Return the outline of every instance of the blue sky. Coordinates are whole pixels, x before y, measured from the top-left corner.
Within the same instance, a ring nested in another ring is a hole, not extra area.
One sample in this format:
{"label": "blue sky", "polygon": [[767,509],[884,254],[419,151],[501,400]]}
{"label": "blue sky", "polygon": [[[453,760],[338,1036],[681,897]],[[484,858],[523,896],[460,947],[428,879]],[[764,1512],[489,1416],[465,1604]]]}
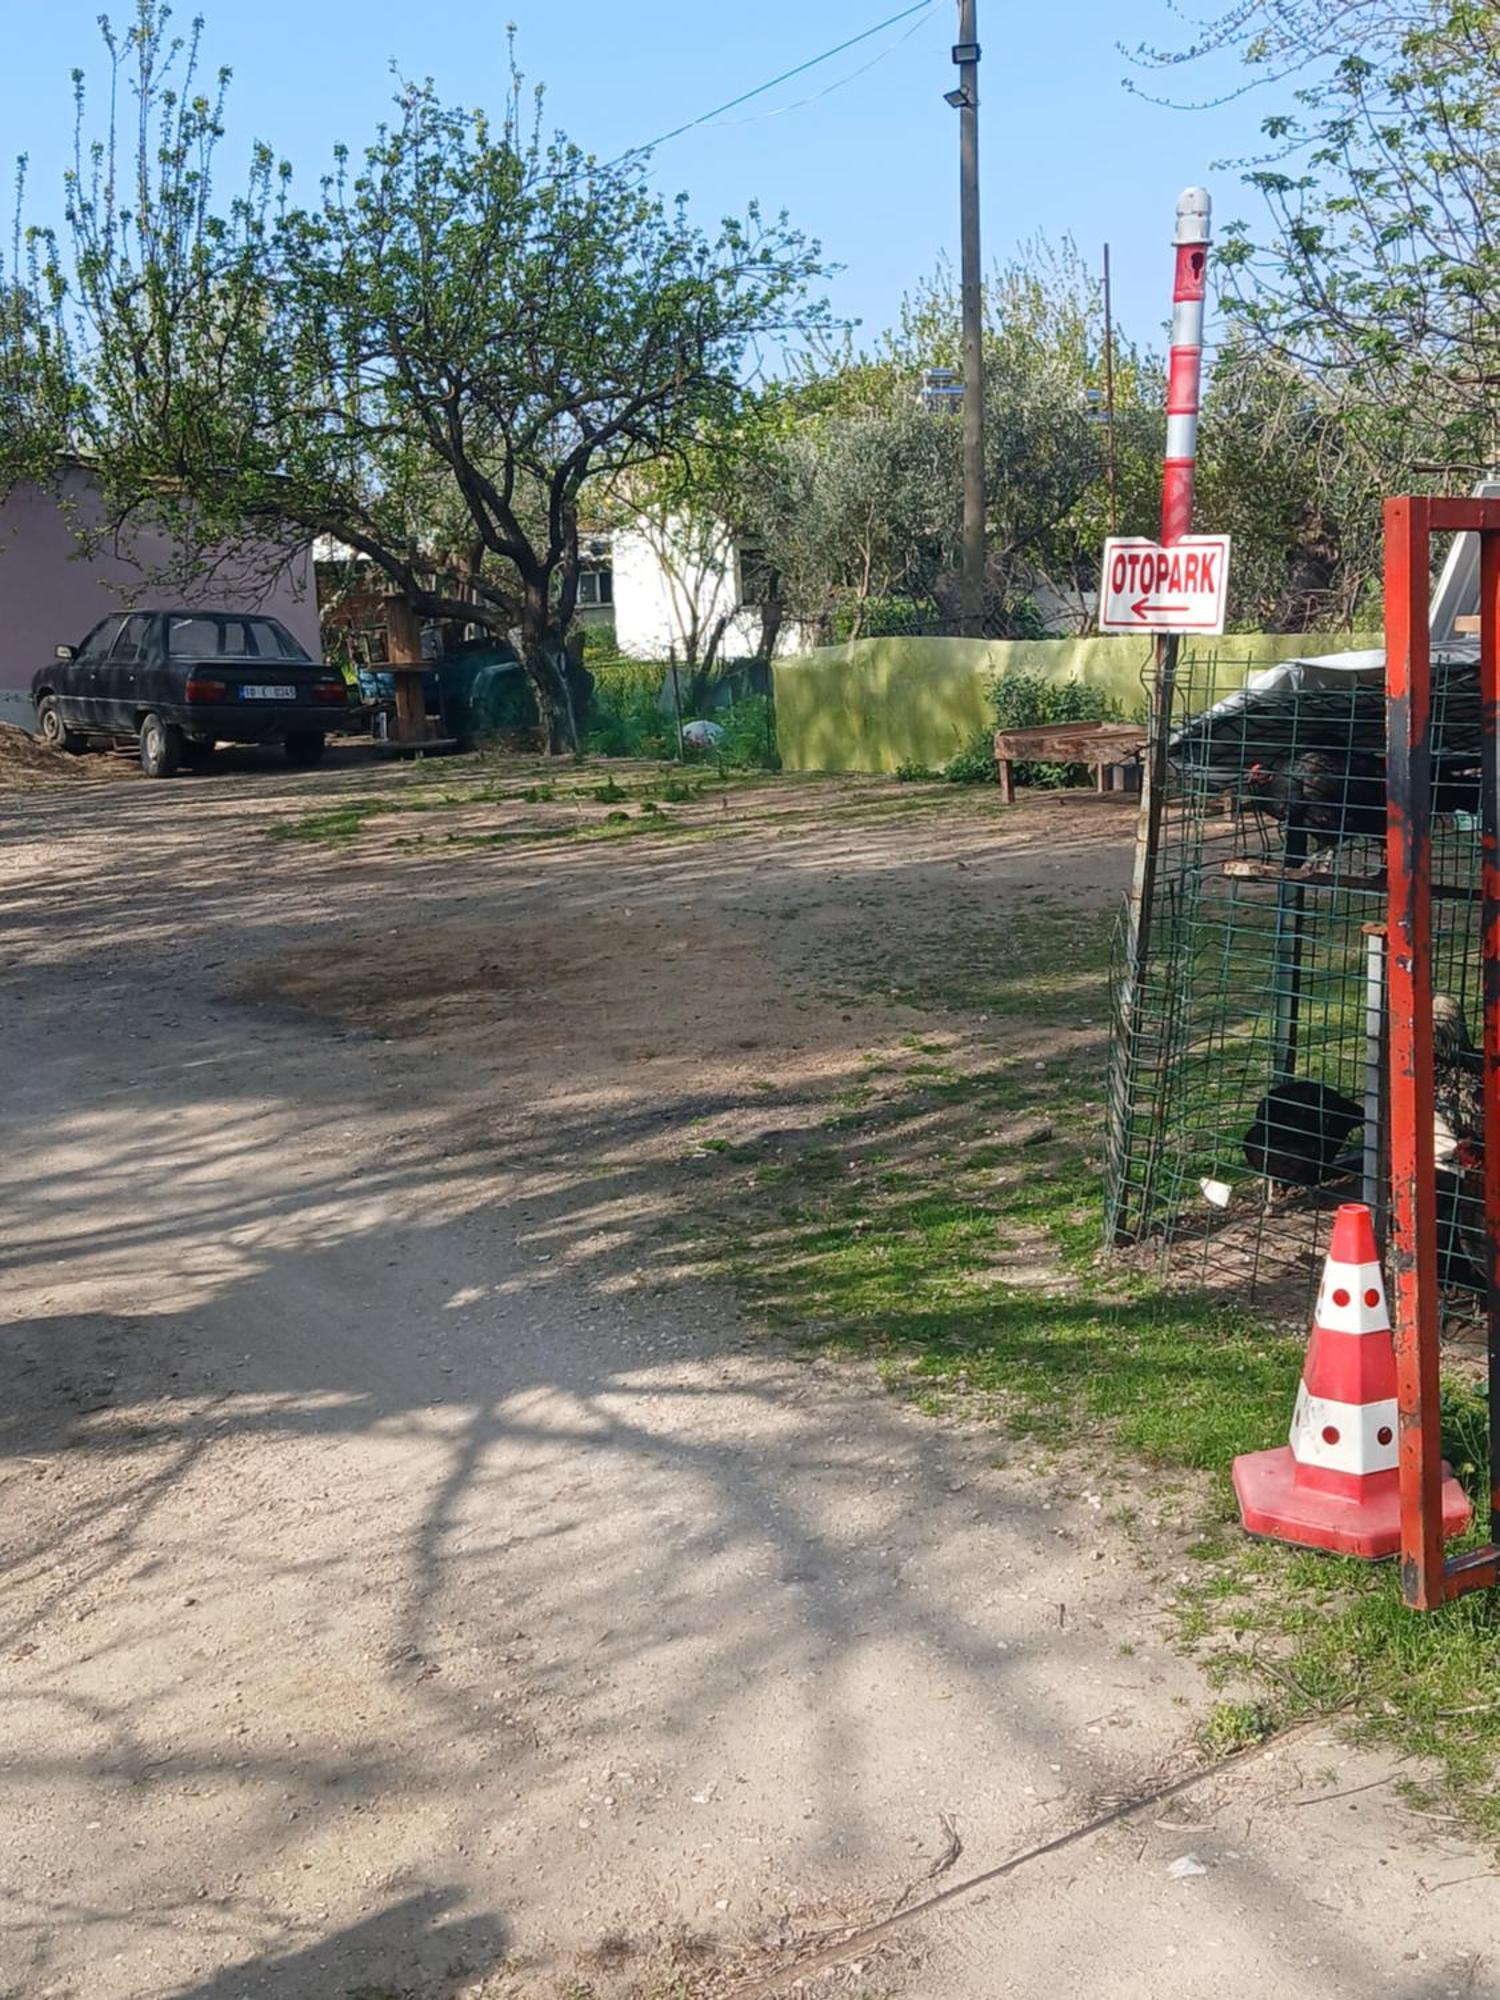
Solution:
{"label": "blue sky", "polygon": [[[1213,161],[1252,149],[1264,105],[1257,97],[1210,113],[1155,108],[1126,93],[1117,41],[1172,38],[1168,0],[1141,0],[1132,12],[1094,0],[1020,8],[979,0],[983,91],[982,178],[987,257],[1003,257],[1038,230],[1056,239],[1070,232],[1092,260],[1111,242],[1119,319],[1132,336],[1155,341],[1170,309],[1170,228],[1176,192],[1191,181],[1210,185],[1219,221],[1255,212],[1255,198]],[[892,317],[904,290],[957,248],[957,118],[941,99],[953,82],[954,0],[933,0],[929,11],[659,151],[653,174],[666,191],[686,190],[705,222],[758,196],[766,208],[786,207],[844,269],[830,289],[833,305],[871,337]],[[409,74],[432,75],[454,100],[498,104],[504,91],[506,0],[197,0],[207,16],[207,54],[233,67],[225,177],[255,135],[292,158],[309,193],[337,138],[361,144],[389,101],[392,58]],[[903,0],[769,0],[748,7],[717,0],[507,0],[525,70],[548,85],[550,120],[605,158],[646,141],[897,11]],[[25,0],[7,35],[6,153],[29,153],[36,208],[49,205],[71,147],[70,68],[103,76],[96,18],[103,0]],[[1236,76],[1224,67],[1199,79],[1204,94]],[[128,0],[113,0],[116,21],[129,14]]]}

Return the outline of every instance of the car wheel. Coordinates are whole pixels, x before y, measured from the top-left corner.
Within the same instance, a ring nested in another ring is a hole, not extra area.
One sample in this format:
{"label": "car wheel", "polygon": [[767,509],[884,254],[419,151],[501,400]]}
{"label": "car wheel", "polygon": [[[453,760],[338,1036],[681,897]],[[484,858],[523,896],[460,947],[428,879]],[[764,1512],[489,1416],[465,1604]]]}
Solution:
{"label": "car wheel", "polygon": [[169,778],[176,773],[182,760],[183,748],[182,732],[178,726],[164,721],[152,712],[144,718],[140,728],[140,761],[143,772],[150,778]]}
{"label": "car wheel", "polygon": [[86,739],[82,733],[66,728],[56,698],[48,695],[38,705],[38,731],[43,740],[51,746],[73,754],[80,754],[86,747]]}
{"label": "car wheel", "polygon": [[183,758],[189,769],[195,772],[204,772],[212,767],[216,745],[212,740],[205,741],[185,738],[183,744]]}
{"label": "car wheel", "polygon": [[325,735],[318,731],[297,731],[286,736],[284,748],[287,762],[295,768],[309,768],[321,763],[325,750]]}

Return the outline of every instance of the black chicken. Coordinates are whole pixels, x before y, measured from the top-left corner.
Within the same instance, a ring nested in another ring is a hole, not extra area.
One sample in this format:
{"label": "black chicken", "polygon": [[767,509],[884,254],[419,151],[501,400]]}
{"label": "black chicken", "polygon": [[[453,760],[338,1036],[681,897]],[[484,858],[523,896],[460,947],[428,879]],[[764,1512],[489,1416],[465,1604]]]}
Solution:
{"label": "black chicken", "polygon": [[1252,763],[1245,773],[1249,801],[1255,809],[1285,823],[1284,863],[1287,868],[1302,866],[1313,852],[1351,838],[1384,839],[1387,821],[1387,788],[1380,760],[1367,753],[1306,749],[1284,762]]}
{"label": "black chicken", "polygon": [[1249,1167],[1279,1186],[1318,1186],[1344,1167],[1343,1156],[1353,1131],[1364,1121],[1363,1108],[1325,1083],[1303,1078],[1291,1079],[1273,1087],[1258,1103],[1255,1118],[1242,1143]]}

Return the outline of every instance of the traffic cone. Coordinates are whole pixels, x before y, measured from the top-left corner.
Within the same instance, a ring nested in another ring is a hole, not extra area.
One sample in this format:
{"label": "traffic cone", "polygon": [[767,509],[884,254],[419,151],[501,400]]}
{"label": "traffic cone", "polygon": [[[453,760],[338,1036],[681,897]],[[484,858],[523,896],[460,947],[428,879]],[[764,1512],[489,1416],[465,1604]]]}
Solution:
{"label": "traffic cone", "polygon": [[[1337,1212],[1287,1447],[1243,1455],[1233,1462],[1233,1480],[1244,1526],[1250,1533],[1373,1559],[1393,1555],[1400,1547],[1396,1379],[1393,1339],[1370,1210],[1361,1204],[1343,1204]],[[1445,1540],[1468,1525],[1471,1504],[1445,1464],[1442,1500]]]}

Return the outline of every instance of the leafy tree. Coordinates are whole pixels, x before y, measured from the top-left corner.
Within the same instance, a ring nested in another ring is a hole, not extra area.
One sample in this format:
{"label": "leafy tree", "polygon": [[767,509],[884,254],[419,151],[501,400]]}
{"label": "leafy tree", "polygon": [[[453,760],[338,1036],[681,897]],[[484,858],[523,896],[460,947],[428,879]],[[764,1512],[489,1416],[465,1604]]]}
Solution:
{"label": "leafy tree", "polygon": [[1296,632],[1348,628],[1356,622],[1379,586],[1382,566],[1382,477],[1359,439],[1326,392],[1300,369],[1255,343],[1229,343],[1217,356],[1205,392],[1197,486],[1197,514],[1204,524],[1233,536],[1230,616],[1238,629]]}
{"label": "leafy tree", "polygon": [[[779,569],[789,615],[840,638],[887,630],[954,629],[961,525],[961,433],[953,417],[921,408],[921,368],[957,364],[962,342],[952,277],[943,271],[905,301],[898,323],[872,353],[836,352],[799,384],[785,406],[783,431],[737,474],[743,502]],[[1046,592],[1048,613],[1085,629],[1103,541],[1111,526],[1103,407],[1103,322],[1101,289],[1072,247],[1037,244],[1020,263],[995,273],[986,289],[987,455],[991,549],[987,627],[994,635],[1033,636],[1042,629],[1036,599]],[[1316,630],[1351,626],[1380,573],[1381,498],[1389,469],[1316,376],[1245,335],[1222,352],[1206,386],[1199,464],[1199,519],[1235,536],[1230,617],[1239,629]],[[1158,359],[1117,336],[1115,426],[1118,530],[1154,535],[1160,522],[1164,376]]]}
{"label": "leafy tree", "polygon": [[789,616],[825,628],[842,611],[849,636],[860,637],[871,602],[898,596],[939,615],[937,596],[943,575],[954,565],[960,519],[961,457],[955,429],[921,410],[913,383],[898,383],[876,403],[822,412],[801,422],[747,470],[744,504],[753,536],[768,551]]}
{"label": "leafy tree", "polygon": [[[962,509],[961,434],[955,415],[923,408],[920,377],[927,366],[958,366],[962,346],[959,304],[951,273],[942,271],[905,301],[898,324],[873,353],[825,353],[796,390],[793,422],[748,478],[750,503],[782,581],[789,615],[857,637],[902,604],[913,623],[950,627],[956,621]],[[1070,244],[1057,253],[1037,244],[1023,262],[995,273],[986,289],[986,459],[990,555],[986,626],[996,636],[1037,630],[1036,592],[1049,588],[1086,620],[1081,591],[1093,587],[1107,515],[1106,434],[1087,394],[1103,385],[1103,299]],[[1117,371],[1117,441],[1124,527],[1146,510],[1145,494],[1160,485],[1160,371],[1122,343]]]}
{"label": "leafy tree", "polygon": [[1228,304],[1246,336],[1298,366],[1357,426],[1373,462],[1397,480],[1436,464],[1458,478],[1492,466],[1500,452],[1500,18],[1491,0],[1239,0],[1188,49],[1146,59],[1178,63],[1225,50],[1238,51],[1260,82],[1296,84],[1290,105],[1264,120],[1271,156],[1250,165],[1246,178],[1266,199],[1269,231],[1232,224],[1218,257],[1229,284]]}
{"label": "leafy tree", "polygon": [[95,465],[112,519],[148,505],[191,551],[258,545],[266,527],[334,538],[377,566],[417,612],[516,636],[552,749],[577,746],[563,644],[577,604],[580,517],[588,491],[680,450],[739,405],[747,355],[758,335],[821,323],[808,291],[820,271],[815,245],[753,208],[709,237],[646,187],[641,156],[603,165],[563,138],[542,136],[540,94],[528,114],[516,75],[501,118],[443,105],[430,83],[401,85],[394,114],[356,164],[342,148],[315,204],[296,204],[290,167],[258,148],[247,189],[220,212],[212,183],[227,74],[209,95],[199,85],[199,32],[172,40],[162,0],[139,0],[135,24],[119,42],[106,30],[115,92],[128,71],[138,113],[133,157],[113,126],[89,139],[80,80],[78,165],[69,177],[66,246],[47,241],[33,282],[15,271],[51,341],[43,382],[50,426]]}

